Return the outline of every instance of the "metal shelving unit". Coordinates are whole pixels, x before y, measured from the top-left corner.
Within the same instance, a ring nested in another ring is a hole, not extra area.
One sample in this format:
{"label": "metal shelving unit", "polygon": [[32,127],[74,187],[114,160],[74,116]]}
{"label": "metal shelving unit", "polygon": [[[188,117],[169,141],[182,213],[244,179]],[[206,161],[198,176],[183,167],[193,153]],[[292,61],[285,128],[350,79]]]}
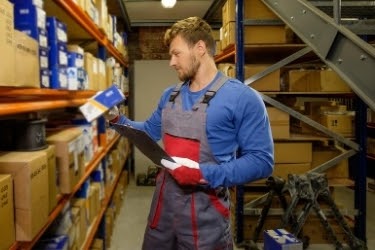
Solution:
{"label": "metal shelving unit", "polygon": [[[105,148],[101,148],[90,163],[86,166],[86,170],[84,174],[80,180],[75,186],[70,194],[65,195],[61,196],[56,206],[50,214],[46,224],[44,226],[34,238],[31,242],[15,242],[9,250],[24,249],[32,249],[33,247],[52,223],[57,217],[61,212],[65,206],[74,195],[80,188],[85,181],[96,168],[100,162],[102,160],[112,147],[118,140],[121,137],[117,134],[108,144]],[[97,227],[94,226],[88,234],[87,236],[88,240],[86,240],[86,245],[92,242],[93,237],[96,231]],[[102,210],[106,207],[103,205],[108,205],[109,200],[111,195],[108,197],[106,197],[102,205]],[[102,217],[103,213],[100,213],[101,216],[98,216],[97,221]],[[113,193],[114,187],[111,188],[111,194]],[[117,183],[118,178],[115,182]],[[87,249],[89,245],[85,248]]]}
{"label": "metal shelving unit", "polygon": [[[0,87],[0,116],[16,115],[42,112],[48,110],[54,110],[72,107],[77,107],[85,103],[87,99],[96,94],[96,91],[88,90],[78,91],[74,91],[59,89],[4,87]],[[47,14],[59,17],[61,21],[67,23],[72,35],[75,41],[88,40],[93,41],[98,43],[97,56],[105,61],[107,53],[111,55],[124,67],[128,66],[127,58],[123,57],[106,36],[104,32],[100,30],[87,14],[72,0],[53,0],[51,1],[45,1],[45,7],[54,13],[47,12]],[[16,242],[9,248],[13,250],[20,249],[32,249],[48,228],[61,212],[66,205],[110,150],[120,137],[117,133],[114,138],[104,147],[101,147],[92,160],[85,168],[85,173],[75,186],[70,194],[60,195],[56,206],[50,213],[47,222],[31,242]],[[119,176],[117,176],[109,192],[102,202],[100,212],[96,218],[87,234],[83,248],[88,250],[94,238],[99,227],[100,223],[104,221],[104,214],[119,180]],[[98,122],[103,123],[104,119]]]}
{"label": "metal shelving unit", "polygon": [[[375,111],[375,88],[371,85],[375,77],[375,50],[373,46],[364,41],[351,31],[338,23],[341,18],[340,12],[341,8],[340,1],[317,1],[295,0],[279,0],[275,1],[267,0],[261,0],[268,7],[304,41],[306,45],[299,45],[288,51],[289,55],[263,71],[245,80],[243,68],[245,61],[246,50],[256,49],[255,47],[244,45],[244,26],[247,21],[243,19],[243,0],[236,0],[236,7],[236,43],[234,47],[227,48],[223,53],[215,58],[217,62],[236,61],[236,77],[248,85],[273,71],[312,53],[341,76],[358,96],[357,107],[356,142],[332,132],[323,126],[293,110],[263,93],[262,97],[265,102],[282,110],[310,125],[349,148],[347,151],[318,167],[313,171],[323,171],[344,159],[354,156],[359,168],[355,181],[355,207],[358,211],[355,222],[355,233],[361,240],[366,240],[366,191],[366,163],[363,159],[366,159],[366,135],[364,131],[366,127],[366,104]],[[243,241],[243,217],[246,212],[243,198],[244,186],[237,186],[236,191],[236,233],[235,238],[238,243]],[[373,1],[346,1],[344,5],[346,11],[355,9],[360,11],[365,9],[367,11],[364,15],[375,12],[368,12],[369,9],[374,10]],[[366,26],[367,22],[359,20],[350,23],[361,27],[359,34],[368,32],[372,35],[373,30]],[[333,17],[326,15],[313,4],[331,8]],[[264,196],[254,202],[261,202]]]}

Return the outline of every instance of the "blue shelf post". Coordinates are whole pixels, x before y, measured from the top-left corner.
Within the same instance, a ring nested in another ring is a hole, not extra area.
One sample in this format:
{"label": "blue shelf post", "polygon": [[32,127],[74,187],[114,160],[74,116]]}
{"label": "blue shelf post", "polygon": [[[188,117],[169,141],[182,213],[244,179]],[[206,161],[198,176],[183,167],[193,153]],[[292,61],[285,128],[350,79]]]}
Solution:
{"label": "blue shelf post", "polygon": [[[235,50],[236,78],[243,82],[244,80],[244,33],[243,23],[244,7],[243,0],[236,0],[236,28]],[[244,212],[244,198],[243,200],[244,192],[244,187],[241,185],[236,187],[236,192],[235,223],[236,231],[235,242],[240,244],[244,239],[243,230],[244,226],[243,224],[244,218],[243,220]]]}
{"label": "blue shelf post", "polygon": [[356,137],[360,146],[360,149],[356,156],[355,162],[357,163],[356,169],[355,180],[355,209],[359,212],[355,217],[355,225],[354,232],[357,237],[366,242],[366,202],[367,186],[366,182],[367,178],[367,145],[367,106],[362,100],[358,98],[357,104],[356,121]]}
{"label": "blue shelf post", "polygon": [[98,58],[99,58],[104,61],[106,60],[106,49],[103,45],[99,44],[98,45],[98,50],[97,54]]}

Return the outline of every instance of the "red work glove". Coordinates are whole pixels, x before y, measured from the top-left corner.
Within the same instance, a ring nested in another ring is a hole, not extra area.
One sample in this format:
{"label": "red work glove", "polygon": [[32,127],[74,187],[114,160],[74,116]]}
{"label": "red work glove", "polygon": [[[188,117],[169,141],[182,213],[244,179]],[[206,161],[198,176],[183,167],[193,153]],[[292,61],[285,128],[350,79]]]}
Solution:
{"label": "red work glove", "polygon": [[203,176],[198,163],[187,158],[173,157],[172,157],[175,162],[173,162],[163,159],[161,161],[162,166],[166,167],[177,182],[181,185],[192,185],[207,184],[207,181],[204,180]]}

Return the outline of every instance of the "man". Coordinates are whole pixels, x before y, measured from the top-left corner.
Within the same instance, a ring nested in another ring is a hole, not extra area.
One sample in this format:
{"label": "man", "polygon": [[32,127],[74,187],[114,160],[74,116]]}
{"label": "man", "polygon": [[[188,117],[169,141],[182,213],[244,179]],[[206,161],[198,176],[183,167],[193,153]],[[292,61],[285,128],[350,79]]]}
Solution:
{"label": "man", "polygon": [[165,160],[161,162],[162,169],[158,177],[144,238],[143,250],[202,249],[206,250],[233,249],[232,237],[230,228],[228,187],[251,182],[271,175],[273,168],[273,142],[268,118],[264,103],[257,92],[235,79],[229,79],[217,70],[214,59],[215,44],[210,26],[199,17],[191,17],[175,23],[165,34],[164,40],[169,49],[170,57],[170,66],[175,69],[182,83],[165,90],[156,109],[147,121],[135,123],[124,116],[119,116],[116,109],[107,114],[107,119],[123,124],[129,124],[134,127],[146,131],[155,141],[162,139],[167,153],[173,158],[175,162]]}

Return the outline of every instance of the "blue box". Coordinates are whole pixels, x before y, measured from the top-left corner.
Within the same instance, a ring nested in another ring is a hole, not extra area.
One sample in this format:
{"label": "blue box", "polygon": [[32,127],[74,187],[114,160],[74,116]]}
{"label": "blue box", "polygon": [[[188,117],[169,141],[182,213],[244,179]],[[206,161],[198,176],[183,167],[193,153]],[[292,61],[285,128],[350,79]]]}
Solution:
{"label": "blue box", "polygon": [[48,36],[48,40],[51,41],[56,41],[60,42],[67,43],[68,39],[67,38],[67,28],[66,24],[62,22],[55,17],[47,17],[46,26],[47,26]]}
{"label": "blue box", "polygon": [[79,189],[75,194],[74,196],[77,198],[83,198],[85,199],[89,197],[90,184],[90,180],[88,179],[86,179],[84,183],[83,183]]}
{"label": "blue box", "polygon": [[43,238],[36,243],[35,249],[44,250],[68,250],[69,246],[69,239],[67,235],[59,235],[61,236],[56,236],[49,238]]}
{"label": "blue box", "polygon": [[48,48],[47,32],[45,29],[41,29],[36,26],[37,25],[27,24],[15,24],[15,29],[16,29],[25,33],[29,36],[33,38],[38,41],[40,47],[47,48]]}
{"label": "blue box", "polygon": [[303,250],[303,243],[292,234],[287,231],[284,229],[275,229],[273,230],[265,230],[264,233],[264,250]]}
{"label": "blue box", "polygon": [[67,52],[68,58],[68,67],[73,67],[82,68],[84,65],[83,55],[79,53],[69,51]]}
{"label": "blue box", "polygon": [[41,69],[48,69],[49,67],[48,56],[49,58],[49,50],[46,48],[44,48],[40,47],[39,50],[39,64]]}
{"label": "blue box", "polygon": [[56,42],[58,41],[53,42],[49,41],[50,42],[49,51],[49,63],[50,67],[63,66],[67,66],[68,64],[67,49],[67,45],[66,43]]}
{"label": "blue box", "polygon": [[94,120],[105,113],[106,112],[111,108],[123,101],[124,101],[125,97],[121,90],[116,87],[114,85],[101,92],[89,99],[88,100],[85,104],[79,107],[80,110],[86,119],[86,120],[90,122]]}
{"label": "blue box", "polygon": [[43,88],[49,88],[50,86],[50,78],[49,69],[41,69],[40,72],[40,87]]}
{"label": "blue box", "polygon": [[54,67],[50,67],[50,88],[55,89],[67,89],[68,85],[67,78],[67,68],[64,66],[56,66]]}
{"label": "blue box", "polygon": [[15,5],[30,5],[28,6],[32,5],[40,8],[43,9],[44,5],[44,4],[43,0],[10,0],[10,2],[11,2]]}
{"label": "blue box", "polygon": [[35,6],[33,5],[22,4],[18,5],[14,5],[14,22],[15,26],[21,25],[25,25],[29,24],[29,25],[37,27],[44,30],[46,29],[46,12],[42,9]]}
{"label": "blue box", "polygon": [[80,90],[84,89],[84,83],[86,79],[85,77],[85,73],[83,68],[71,67],[67,67],[68,88],[70,90]]}

